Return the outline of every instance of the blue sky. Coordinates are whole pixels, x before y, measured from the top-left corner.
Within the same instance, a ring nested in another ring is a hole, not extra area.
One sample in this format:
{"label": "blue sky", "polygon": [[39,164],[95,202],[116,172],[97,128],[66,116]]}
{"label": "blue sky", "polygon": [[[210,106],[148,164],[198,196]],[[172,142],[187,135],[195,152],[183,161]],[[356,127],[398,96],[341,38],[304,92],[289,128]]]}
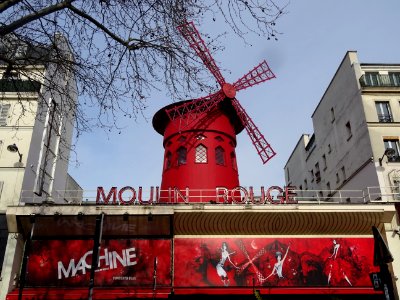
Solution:
{"label": "blue sky", "polygon": [[[282,34],[277,42],[258,37],[248,39],[250,45],[246,45],[231,32],[219,40],[226,49],[213,55],[228,82],[233,82],[266,58],[277,78],[260,85],[239,92],[237,98],[277,153],[271,161],[263,165],[245,131],[238,136],[237,157],[241,186],[253,186],[257,189],[261,186],[284,185],[284,176],[283,167],[301,135],[313,132],[311,116],[348,49],[357,51],[361,63],[400,63],[400,36],[399,32],[400,0],[302,0],[292,0],[287,9],[288,13],[277,22],[277,28]],[[142,118],[135,121],[127,120],[127,126],[121,133],[115,132],[108,134],[100,130],[82,135],[76,144],[77,158],[81,164],[77,167],[74,163],[70,164],[69,172],[85,190],[95,190],[99,185],[108,188],[114,186],[121,187],[129,185],[135,188],[142,186],[146,188],[160,185],[163,157],[162,136],[155,132],[151,123],[152,116],[157,110],[170,103],[171,99],[161,93],[154,93]],[[215,37],[228,29],[212,24],[196,24],[200,31]]]}

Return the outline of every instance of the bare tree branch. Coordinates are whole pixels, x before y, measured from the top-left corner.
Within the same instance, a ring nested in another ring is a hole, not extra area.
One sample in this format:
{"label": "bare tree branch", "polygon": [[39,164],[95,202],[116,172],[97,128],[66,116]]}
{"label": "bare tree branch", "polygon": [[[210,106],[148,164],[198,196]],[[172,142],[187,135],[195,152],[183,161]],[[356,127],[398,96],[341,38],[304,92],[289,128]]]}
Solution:
{"label": "bare tree branch", "polygon": [[[28,71],[32,66],[40,65],[45,68],[51,65],[56,67],[41,85],[48,91],[48,95],[42,95],[38,106],[46,106],[48,102],[47,96],[65,94],[65,102],[57,108],[66,115],[74,111],[76,131],[77,136],[96,127],[109,131],[124,128],[124,118],[133,119],[141,117],[153,90],[161,91],[173,101],[197,97],[200,90],[212,92],[215,83],[176,28],[180,24],[185,20],[192,20],[198,25],[208,22],[220,21],[228,25],[232,31],[246,42],[249,34],[264,37],[274,40],[279,34],[276,25],[279,18],[285,14],[285,5],[278,5],[272,0],[142,0],[138,1],[120,0],[7,0],[0,3],[1,16],[0,21],[0,71],[18,69],[28,81],[38,80]],[[68,74],[76,79],[79,104],[74,104],[65,87],[59,84],[57,74]],[[205,41],[212,51],[219,51],[223,48],[218,43],[218,37],[226,33],[219,32],[212,37],[206,35]],[[61,36],[69,43],[70,54],[61,48],[56,41]]]}
{"label": "bare tree branch", "polygon": [[47,7],[39,11],[36,11],[30,14],[31,15],[24,16],[20,18],[11,24],[0,27],[0,35],[5,35],[13,32],[19,28],[29,23],[39,19],[45,16],[50,14],[64,9],[71,3],[76,0],[66,0],[68,1],[61,2]]}
{"label": "bare tree branch", "polygon": [[6,10],[14,5],[15,5],[22,1],[23,0],[5,0],[0,3],[0,13],[4,12]]}

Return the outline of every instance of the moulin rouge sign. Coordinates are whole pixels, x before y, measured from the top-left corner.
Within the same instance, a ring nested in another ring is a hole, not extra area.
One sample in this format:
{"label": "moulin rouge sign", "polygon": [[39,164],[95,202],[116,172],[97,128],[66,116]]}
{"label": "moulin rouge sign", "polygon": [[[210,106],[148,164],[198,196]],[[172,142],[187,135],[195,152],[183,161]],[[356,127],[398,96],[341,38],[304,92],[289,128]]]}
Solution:
{"label": "moulin rouge sign", "polygon": [[272,186],[267,189],[260,187],[260,194],[255,195],[253,187],[245,188],[241,186],[230,189],[223,187],[218,187],[214,190],[192,190],[188,188],[181,190],[177,188],[171,188],[167,190],[160,190],[159,187],[151,187],[145,198],[142,186],[136,190],[130,186],[126,186],[122,188],[112,187],[107,193],[103,187],[97,187],[96,204],[103,205],[140,205],[186,203],[201,203],[224,204],[230,203],[233,204],[294,204],[298,202],[294,197],[298,194],[294,193],[295,187],[289,186],[282,188],[278,186]]}

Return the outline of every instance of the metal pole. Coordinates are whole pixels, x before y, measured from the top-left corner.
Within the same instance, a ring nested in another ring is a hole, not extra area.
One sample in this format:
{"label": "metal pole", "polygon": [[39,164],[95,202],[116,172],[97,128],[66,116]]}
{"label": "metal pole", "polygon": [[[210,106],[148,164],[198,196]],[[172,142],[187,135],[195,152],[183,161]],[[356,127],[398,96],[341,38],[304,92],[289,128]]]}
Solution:
{"label": "metal pole", "polygon": [[30,220],[32,224],[30,234],[27,240],[25,241],[23,258],[19,279],[19,287],[18,300],[22,300],[23,291],[26,279],[27,263],[28,262],[31,245],[31,242],[33,237],[35,225],[35,216],[33,215]]}
{"label": "metal pole", "polygon": [[157,266],[158,260],[157,262],[157,257],[158,256],[154,257],[154,262],[153,279],[153,300],[155,299],[156,290],[157,278]]}
{"label": "metal pole", "polygon": [[98,266],[98,262],[100,246],[102,237],[102,232],[104,217],[104,213],[99,214],[101,215],[96,216],[95,234],[94,238],[94,242],[92,256],[92,261],[90,273],[89,289],[88,296],[88,300],[92,300],[93,294],[94,282],[95,276],[95,272]]}

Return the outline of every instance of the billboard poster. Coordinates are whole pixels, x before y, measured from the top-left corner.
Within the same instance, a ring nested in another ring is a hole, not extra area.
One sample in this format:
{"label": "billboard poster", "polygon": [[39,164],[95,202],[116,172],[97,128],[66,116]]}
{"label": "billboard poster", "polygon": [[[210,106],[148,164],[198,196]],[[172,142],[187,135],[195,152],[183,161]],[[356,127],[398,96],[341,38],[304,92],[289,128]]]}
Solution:
{"label": "billboard poster", "polygon": [[[153,286],[154,265],[156,261],[157,286],[171,286],[171,241],[160,239],[127,239],[125,240],[108,240],[102,241],[99,254],[99,263],[95,275],[95,286],[105,287],[110,286],[134,286],[149,287]],[[89,284],[93,245],[93,240],[33,240],[27,266],[26,286],[66,286],[71,287],[85,286]]]}
{"label": "billboard poster", "polygon": [[373,266],[373,238],[352,238],[347,238],[175,238],[174,243],[174,286],[179,287],[220,287],[226,286],[249,287],[257,286],[272,287],[372,287],[368,273],[380,270]]}

